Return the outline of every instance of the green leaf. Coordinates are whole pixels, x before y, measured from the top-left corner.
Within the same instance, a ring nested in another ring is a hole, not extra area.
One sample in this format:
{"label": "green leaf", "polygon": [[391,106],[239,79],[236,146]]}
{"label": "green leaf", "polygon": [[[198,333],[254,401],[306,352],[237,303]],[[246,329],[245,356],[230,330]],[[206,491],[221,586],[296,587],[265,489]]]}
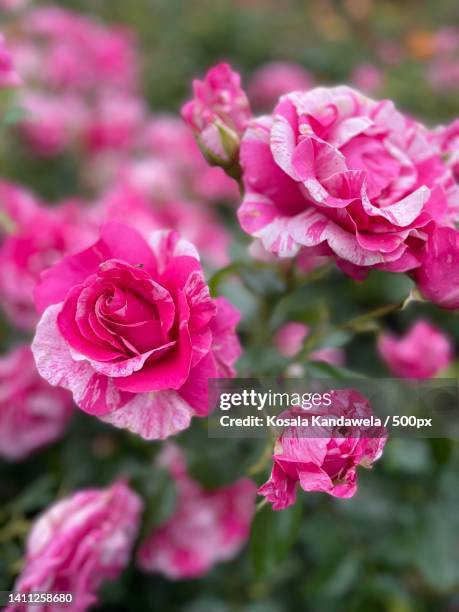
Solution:
{"label": "green leaf", "polygon": [[302,513],[302,505],[298,503],[282,511],[273,511],[270,506],[265,506],[258,511],[252,524],[250,540],[250,552],[253,566],[257,576],[262,576],[271,571],[280,562],[286,558],[296,538],[300,524]]}
{"label": "green leaf", "polygon": [[19,511],[25,513],[33,512],[37,510],[40,510],[45,507],[54,500],[55,496],[56,479],[54,475],[51,474],[47,474],[36,480],[19,495],[14,501],[12,505],[15,511]]}

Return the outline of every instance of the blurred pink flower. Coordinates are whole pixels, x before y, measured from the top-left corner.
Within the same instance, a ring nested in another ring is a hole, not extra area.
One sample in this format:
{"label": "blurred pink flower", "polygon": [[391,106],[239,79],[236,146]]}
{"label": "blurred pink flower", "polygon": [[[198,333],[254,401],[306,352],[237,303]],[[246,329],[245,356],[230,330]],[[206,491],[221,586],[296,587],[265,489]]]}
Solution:
{"label": "blurred pink flower", "polygon": [[418,320],[404,336],[398,338],[389,332],[382,333],[378,340],[378,351],[392,374],[403,378],[414,379],[418,378],[423,379],[432,377],[445,368],[451,363],[454,357],[452,344],[448,337],[437,327],[424,320]]}
{"label": "blurred pink flower", "polygon": [[29,90],[24,90],[19,102],[27,115],[18,124],[19,131],[35,153],[41,156],[53,156],[61,153],[75,145],[79,139],[81,131],[88,121],[88,109],[79,97],[72,94],[62,94],[56,95],[44,94]]}
{"label": "blurred pink flower", "polygon": [[17,87],[22,83],[22,80],[16,71],[10,51],[6,44],[4,36],[0,32],[0,88]]}
{"label": "blurred pink flower", "polygon": [[378,67],[370,63],[361,63],[354,68],[351,77],[351,82],[354,87],[370,95],[375,94],[380,90],[383,84],[383,73]]}
{"label": "blurred pink flower", "polygon": [[438,227],[429,235],[426,247],[423,252],[421,260],[421,266],[415,271],[414,278],[423,297],[444,308],[454,310],[459,308],[459,232],[449,227]]}
{"label": "blurred pink flower", "polygon": [[91,153],[97,153],[102,150],[109,149],[119,150],[131,148],[139,136],[145,118],[146,110],[142,100],[136,96],[106,92],[98,101],[88,118],[87,125],[83,127],[84,133],[83,137],[85,145]]}
{"label": "blurred pink flower", "polygon": [[152,532],[141,545],[138,554],[138,563],[141,569],[148,572],[158,572],[172,579],[196,578],[205,575],[216,563],[233,558],[238,552],[248,538],[251,520],[255,510],[256,486],[250,479],[243,478],[230,485],[211,491],[204,490],[187,473],[183,457],[178,447],[169,444],[161,451],[160,464],[169,470],[178,492],[177,506],[172,516]]}
{"label": "blurred pink flower", "polygon": [[343,349],[336,347],[324,347],[311,352],[309,355],[309,359],[315,361],[323,362],[333,366],[344,366],[346,360],[345,356],[345,352]]}
{"label": "blurred pink flower", "polygon": [[6,11],[11,12],[23,9],[30,3],[30,0],[0,0],[0,9]]}
{"label": "blurred pink flower", "polygon": [[290,62],[273,62],[264,65],[253,73],[248,89],[249,98],[253,107],[270,110],[277,102],[280,96],[298,90],[306,91],[313,87],[313,79],[310,73],[301,65]]}
{"label": "blurred pink flower", "polygon": [[209,166],[204,159],[197,145],[192,133],[184,123],[176,117],[164,115],[159,115],[151,120],[145,130],[145,145],[148,151],[157,158],[168,163],[169,167],[176,175],[175,180],[180,191],[178,195],[195,197],[206,201],[214,202],[220,200],[236,201],[239,196],[239,191],[236,181],[228,177],[221,168]]}
{"label": "blurred pink flower", "polygon": [[[129,563],[132,547],[138,532],[142,505],[141,498],[122,482],[118,482],[106,489],[88,489],[77,492],[57,502],[36,519],[27,541],[25,565],[15,585],[15,590],[24,593],[39,591],[73,593],[73,601],[70,607],[73,612],[83,612],[97,603],[97,591],[105,580],[115,580]],[[48,604],[39,608],[51,612],[57,612],[66,607],[61,604]],[[6,608],[8,612],[23,610],[25,604],[13,604]]]}
{"label": "blurred pink flower", "polygon": [[172,231],[157,231],[151,235],[148,242],[133,228],[113,221],[102,227],[100,240],[87,250],[64,259],[43,274],[35,293],[37,306],[42,314],[32,347],[39,372],[49,383],[71,389],[77,405],[83,410],[121,428],[127,429],[147,439],[163,439],[188,427],[192,416],[204,416],[208,413],[207,382],[209,378],[235,376],[233,365],[241,351],[235,330],[240,314],[225,298],[211,298],[195,247]]}
{"label": "blurred pink flower", "polygon": [[452,26],[445,26],[436,31],[434,37],[435,52],[439,55],[447,55],[455,53],[459,50],[459,28]]}
{"label": "blurred pink flower", "polygon": [[253,120],[242,138],[241,157],[245,194],[238,216],[243,229],[252,236],[260,239],[266,249],[282,257],[290,257],[298,253],[302,247],[321,247],[326,249],[322,254],[332,256],[347,274],[360,280],[372,267],[394,272],[406,272],[419,268],[427,235],[437,224],[453,227],[459,201],[459,189],[435,146],[430,143],[427,129],[398,112],[391,101],[376,102],[347,87],[317,88],[307,93],[297,92],[284,96],[272,115]]}
{"label": "blurred pink flower", "polygon": [[280,354],[286,357],[293,357],[300,351],[309,332],[308,326],[298,322],[288,322],[281,326],[274,335],[274,343]]}
{"label": "blurred pink flower", "polygon": [[[358,466],[370,467],[382,454],[387,436],[386,429],[378,426],[343,428],[323,425],[304,427],[292,425],[284,428],[275,445],[273,458],[274,464],[270,478],[257,492],[271,502],[274,510],[283,509],[295,503],[297,482],[306,491],[317,491],[344,498],[352,497],[357,489],[357,475],[356,471]],[[331,392],[332,406],[305,411],[299,408],[286,411],[281,416],[286,419],[317,416],[353,418],[369,418],[374,414],[367,399],[355,390],[339,390]]]}
{"label": "blurred pink flower", "polygon": [[41,61],[42,70],[39,77],[42,85],[55,89],[88,92],[103,88],[128,90],[133,91],[138,87],[138,60],[136,56],[134,35],[126,29],[107,25],[72,10],[56,6],[46,6],[33,9],[25,14],[21,24],[24,39],[35,45],[37,54]]}
{"label": "blurred pink flower", "polygon": [[16,212],[21,213],[17,218],[6,213],[7,217],[12,219],[12,225],[8,228],[7,235],[0,245],[0,294],[2,307],[15,325],[23,329],[33,329],[38,318],[34,305],[33,292],[42,272],[66,254],[72,253],[89,245],[95,236],[95,230],[87,221],[82,208],[69,202],[56,208],[47,208],[26,191],[4,183],[0,188],[0,193],[7,194],[10,208],[16,208]]}
{"label": "blurred pink flower", "polygon": [[233,71],[228,64],[223,63],[215,66],[208,71],[203,81],[193,80],[193,88],[194,98],[182,107],[182,116],[185,121],[192,129],[204,154],[211,162],[224,165],[232,163],[235,159],[239,145],[239,138],[251,117],[250,106],[246,95],[241,86],[239,74]]}
{"label": "blurred pink flower", "polygon": [[456,119],[450,124],[446,126],[441,126],[432,131],[432,136],[433,142],[437,143],[441,151],[446,157],[446,162],[452,169],[456,180],[459,184],[459,118]]}
{"label": "blurred pink flower", "polygon": [[[211,209],[205,208],[196,203],[173,199],[156,199],[149,194],[151,185],[143,184],[139,177],[131,174],[128,179],[123,181],[103,195],[97,207],[101,222],[112,220],[123,221],[128,219],[130,225],[136,229],[146,238],[155,230],[163,229],[176,230],[186,239],[193,243],[206,261],[215,266],[224,266],[229,262],[228,255],[228,250],[230,243],[230,235],[216,217]],[[148,174],[147,181],[152,177]]]}
{"label": "blurred pink flower", "polygon": [[15,348],[7,354],[0,356],[0,456],[9,460],[21,460],[39,448],[60,438],[66,427],[72,413],[72,396],[65,390],[53,388],[38,375],[31,351],[29,346],[22,345]]}
{"label": "blurred pink flower", "polygon": [[427,71],[427,79],[431,86],[439,95],[443,95],[447,92],[456,92],[459,88],[459,66],[457,58],[441,57],[432,62]]}

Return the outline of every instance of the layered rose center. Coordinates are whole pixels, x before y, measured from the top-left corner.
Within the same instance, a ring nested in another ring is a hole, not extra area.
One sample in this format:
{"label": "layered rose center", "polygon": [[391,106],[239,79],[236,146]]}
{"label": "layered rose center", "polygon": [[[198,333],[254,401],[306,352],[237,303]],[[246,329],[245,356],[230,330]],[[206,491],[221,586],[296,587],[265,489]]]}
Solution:
{"label": "layered rose center", "polygon": [[74,287],[67,296],[59,320],[60,330],[73,349],[92,359],[111,362],[128,359],[149,352],[149,360],[158,359],[172,349],[176,342],[175,315],[175,307],[173,299],[169,291],[154,280],[149,273],[138,267],[115,260],[108,260],[99,266],[97,274],[90,276],[84,284]]}

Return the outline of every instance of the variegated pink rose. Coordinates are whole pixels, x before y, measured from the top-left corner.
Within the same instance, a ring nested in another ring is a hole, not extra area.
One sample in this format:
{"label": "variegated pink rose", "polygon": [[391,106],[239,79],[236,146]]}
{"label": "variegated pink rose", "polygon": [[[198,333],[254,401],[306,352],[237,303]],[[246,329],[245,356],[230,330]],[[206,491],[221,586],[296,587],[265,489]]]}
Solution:
{"label": "variegated pink rose", "polygon": [[439,328],[424,320],[418,320],[403,336],[399,338],[388,332],[381,334],[378,341],[378,351],[392,374],[403,378],[414,379],[418,378],[422,379],[431,377],[447,367],[452,361],[454,356],[452,344],[448,337]]}
{"label": "variegated pink rose", "polygon": [[29,345],[21,345],[0,357],[0,457],[13,461],[24,459],[37,449],[58,439],[63,433],[73,412],[71,395],[66,390],[53,388],[39,376]]}
{"label": "variegated pink rose", "polygon": [[[273,468],[269,480],[257,491],[271,503],[274,510],[283,509],[295,503],[297,484],[305,491],[314,491],[326,493],[336,497],[345,498],[352,497],[357,489],[357,466],[370,467],[382,454],[387,436],[386,429],[378,426],[340,428],[330,424],[325,425],[297,426],[286,426],[274,445]],[[374,414],[368,400],[357,391],[350,388],[331,392],[331,406],[312,410],[292,409],[282,413],[282,417],[288,419],[297,417],[328,416],[369,419]]]}
{"label": "variegated pink rose", "polygon": [[138,532],[143,502],[124,482],[118,482],[106,489],[88,489],[77,492],[55,503],[36,520],[28,537],[24,568],[17,580],[14,590],[25,594],[35,592],[70,593],[74,596],[71,605],[51,604],[30,605],[18,603],[7,607],[8,612],[22,612],[32,610],[39,612],[58,612],[66,608],[76,612],[84,612],[98,602],[97,592],[104,581],[117,579],[129,562],[133,544]]}
{"label": "variegated pink rose", "polygon": [[410,272],[419,267],[428,235],[435,226],[453,227],[458,205],[458,188],[449,169],[430,140],[427,128],[398,112],[391,101],[375,101],[346,86],[317,88],[307,92],[296,92],[283,96],[271,115],[252,120],[242,139],[240,155],[245,191],[243,202],[238,214],[243,229],[254,237],[259,238],[266,249],[282,257],[294,256],[302,249],[322,245],[322,255],[331,254],[346,273],[361,279],[372,267],[395,272]]}
{"label": "variegated pink rose", "polygon": [[204,416],[208,413],[207,382],[209,378],[234,376],[233,365],[241,350],[235,331],[240,314],[223,298],[210,297],[196,249],[172,231],[154,231],[148,242],[135,230],[114,221],[102,226],[100,241],[85,251],[66,258],[44,273],[36,291],[37,308],[43,313],[32,346],[39,372],[49,383],[71,389],[76,403],[82,410],[118,427],[125,428],[147,439],[165,438],[188,427],[193,415]]}
{"label": "variegated pink rose", "polygon": [[177,446],[168,444],[161,452],[160,465],[168,469],[177,489],[177,504],[172,516],[152,532],[141,545],[138,554],[138,564],[143,571],[160,573],[172,579],[196,578],[205,575],[216,563],[233,558],[238,552],[248,538],[251,520],[255,510],[256,485],[249,479],[243,478],[230,485],[210,491],[206,491],[188,475],[182,454]]}

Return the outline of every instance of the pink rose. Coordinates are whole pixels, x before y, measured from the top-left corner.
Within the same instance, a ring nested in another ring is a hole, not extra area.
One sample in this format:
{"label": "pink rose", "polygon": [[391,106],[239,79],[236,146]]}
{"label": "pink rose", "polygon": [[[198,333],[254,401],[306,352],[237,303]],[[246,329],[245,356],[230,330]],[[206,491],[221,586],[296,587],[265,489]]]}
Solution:
{"label": "pink rose", "polygon": [[427,131],[424,127],[399,113],[390,101],[374,101],[347,87],[342,86],[331,88],[317,88],[308,92],[295,92],[282,97],[272,115],[252,120],[242,139],[240,156],[246,193],[238,215],[244,230],[262,241],[266,249],[283,257],[295,255],[301,248],[323,246],[349,274],[360,279],[371,267],[396,272],[405,272],[416,269],[421,263],[420,255],[427,236],[426,230],[434,224],[452,226],[458,201],[458,188],[435,146],[430,144]]}
{"label": "pink rose", "polygon": [[7,214],[11,221],[8,235],[0,246],[0,294],[2,307],[15,325],[22,329],[34,328],[37,318],[33,297],[33,291],[42,271],[57,261],[63,255],[85,247],[93,240],[94,231],[83,217],[83,211],[69,203],[53,209],[44,207],[27,192],[13,186],[4,185],[0,190],[7,194],[9,204],[18,215],[17,220]]}
{"label": "pink rose", "polygon": [[429,237],[421,258],[421,266],[414,272],[414,278],[421,293],[428,300],[446,309],[459,309],[459,232],[448,227],[441,227],[435,229]]}
{"label": "pink rose", "polygon": [[171,579],[196,578],[206,574],[216,563],[233,558],[248,538],[251,520],[255,510],[256,485],[249,479],[243,478],[232,484],[212,491],[206,491],[188,475],[180,450],[175,446],[168,446],[161,452],[160,463],[167,468],[175,482],[178,494],[177,505],[173,514],[166,522],[154,530],[141,545],[138,554],[138,564],[144,571],[161,573]]}
{"label": "pink rose", "polygon": [[192,128],[205,155],[211,162],[224,165],[233,163],[239,146],[239,138],[251,117],[249,102],[241,87],[239,74],[233,71],[229,65],[222,63],[211,68],[207,73],[203,81],[193,80],[193,86],[194,98],[182,107],[182,116],[186,123]]}
{"label": "pink rose", "polygon": [[[296,497],[296,486],[298,482],[303,490],[324,492],[336,497],[347,498],[353,496],[357,489],[357,475],[356,470],[359,465],[370,467],[382,454],[387,435],[383,427],[371,427],[365,428],[347,427],[343,437],[343,428],[328,425],[305,428],[292,426],[285,428],[275,444],[273,459],[274,463],[270,479],[259,489],[258,494],[265,496],[273,505],[274,510],[283,509],[295,503]],[[331,392],[332,402],[330,407],[321,409],[320,412],[291,409],[281,414],[283,418],[301,417],[319,415],[352,418],[370,418],[374,414],[367,399],[358,392],[351,389]],[[312,433],[318,437],[311,437]]]}
{"label": "pink rose", "polygon": [[404,336],[399,338],[387,332],[380,335],[378,342],[378,351],[393,375],[408,379],[425,378],[430,378],[449,365],[453,359],[453,347],[448,337],[439,329],[425,320],[418,320]]}
{"label": "pink rose", "polygon": [[[54,504],[35,521],[27,541],[25,565],[15,585],[15,591],[30,593],[36,591],[73,593],[73,600],[70,609],[74,612],[84,612],[97,603],[97,591],[105,580],[115,580],[129,563],[132,546],[137,535],[142,507],[142,500],[121,481],[106,489],[91,489],[80,491]],[[61,604],[26,606],[14,603],[7,608],[8,612],[19,611],[58,612],[66,607]]]}
{"label": "pink rose", "polygon": [[280,354],[286,357],[293,357],[300,351],[309,332],[308,326],[298,322],[290,322],[284,324],[276,333],[274,337],[274,343]]}
{"label": "pink rose", "polygon": [[193,415],[204,416],[208,413],[207,382],[209,378],[235,376],[233,365],[240,353],[240,346],[234,330],[239,318],[238,312],[223,298],[214,299],[210,296],[196,250],[190,243],[179,239],[175,232],[161,231],[152,234],[148,243],[133,229],[116,222],[103,225],[100,240],[87,250],[63,260],[43,274],[36,291],[36,305],[43,314],[32,346],[39,372],[49,383],[71,389],[77,405],[83,410],[119,427],[127,429],[147,439],[161,439],[187,428]]}
{"label": "pink rose", "polygon": [[290,62],[272,62],[263,66],[254,72],[248,88],[249,98],[254,107],[265,109],[270,109],[276,104],[281,95],[288,93],[292,91],[301,90],[305,91],[312,88],[313,84],[313,80],[311,74],[301,65]]}
{"label": "pink rose", "polygon": [[9,460],[22,460],[37,449],[60,438],[66,427],[72,412],[72,402],[70,394],[66,390],[52,388],[39,376],[29,346],[22,345],[0,357],[0,456]]}
{"label": "pink rose", "polygon": [[14,67],[10,51],[7,48],[4,36],[0,32],[0,88],[16,87],[20,85],[22,82]]}

